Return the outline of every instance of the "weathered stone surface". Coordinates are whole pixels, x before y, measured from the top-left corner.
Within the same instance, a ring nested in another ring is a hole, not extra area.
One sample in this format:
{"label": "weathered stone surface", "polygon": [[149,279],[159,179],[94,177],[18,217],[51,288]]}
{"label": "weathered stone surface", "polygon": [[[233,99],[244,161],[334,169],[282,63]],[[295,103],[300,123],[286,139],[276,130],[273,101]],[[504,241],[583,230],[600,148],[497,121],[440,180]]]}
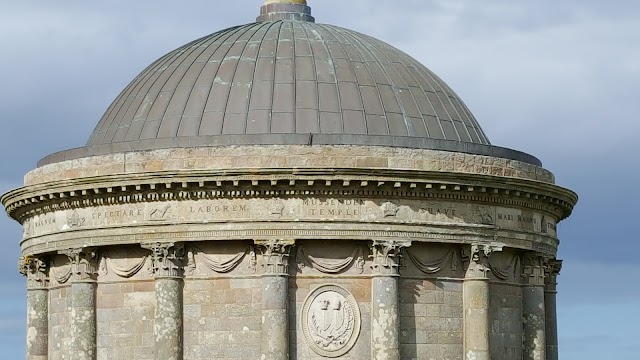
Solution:
{"label": "weathered stone surface", "polygon": [[514,321],[522,318],[522,287],[518,284],[514,283],[508,284],[509,283],[492,282],[490,285],[490,328],[491,360],[522,360],[522,335],[523,327],[521,321]]}
{"label": "weathered stone surface", "polygon": [[180,148],[97,156],[61,162],[40,167],[28,173],[25,178],[26,185],[84,177],[163,170],[193,170],[219,168],[270,168],[287,166],[293,168],[313,167],[318,168],[369,168],[471,173],[479,173],[554,183],[554,176],[545,169],[519,161],[468,154],[455,154],[443,151],[385,147],[345,146],[260,145],[255,146]]}
{"label": "weathered stone surface", "polygon": [[135,353],[137,359],[150,360],[154,358],[154,338],[153,334],[155,299],[155,289],[153,281],[135,282],[121,278],[119,282],[105,283],[99,283],[97,288],[96,309],[97,333],[97,349],[98,359],[111,360],[125,359]]}
{"label": "weathered stone surface", "polygon": [[[440,358],[461,360],[463,356],[463,302],[462,285],[460,281],[452,280],[439,280],[435,277],[431,279],[418,280],[400,278],[400,353],[402,359]],[[411,250],[415,250],[413,244]]]}
{"label": "weathered stone surface", "polygon": [[558,334],[557,311],[557,304],[556,300],[557,296],[557,279],[562,267],[562,261],[554,259],[549,261],[545,277],[545,324],[546,346],[546,360],[558,360],[559,356],[558,351]]}
{"label": "weathered stone surface", "polygon": [[400,334],[399,289],[398,278],[403,250],[412,244],[407,241],[386,241],[374,240],[371,248],[372,252],[372,302],[371,327],[372,341],[371,358],[377,360],[400,360]]}
{"label": "weathered stone surface", "polygon": [[479,244],[473,244],[469,249],[465,249],[464,257],[467,262],[466,276],[463,284],[464,327],[464,352],[466,360],[490,360],[489,308],[490,296],[490,290],[488,274],[490,271],[489,259],[493,251],[497,250],[501,250],[499,247]]}
{"label": "weathered stone surface", "polygon": [[49,337],[48,330],[48,319],[49,315],[48,306],[49,301],[48,296],[48,290],[44,289],[29,289],[27,296],[27,347],[26,345],[27,360],[48,360],[48,341]]}
{"label": "weathered stone surface", "polygon": [[182,338],[183,332],[183,286],[182,279],[178,278],[157,278],[155,284],[156,301],[155,308],[155,317],[154,332],[155,342],[154,347],[156,360],[183,360],[183,342]]}
{"label": "weathered stone surface", "polygon": [[544,287],[540,286],[525,286],[523,289],[523,359],[528,360],[546,360],[545,311],[545,304]]}
{"label": "weathered stone surface", "polygon": [[289,336],[288,295],[288,277],[285,275],[273,275],[269,274],[262,277],[262,319],[261,342],[261,359],[266,360],[284,360],[289,359]]}
{"label": "weathered stone surface", "polygon": [[400,321],[398,299],[398,278],[387,276],[375,276],[372,280],[372,341],[372,351],[371,358],[377,360],[400,360],[400,351],[399,347],[400,343]]}
{"label": "weathered stone surface", "polygon": [[70,358],[81,360],[95,360],[97,355],[96,336],[96,284],[91,281],[86,282],[73,282],[71,285],[71,326],[70,330],[71,338],[71,345]]}

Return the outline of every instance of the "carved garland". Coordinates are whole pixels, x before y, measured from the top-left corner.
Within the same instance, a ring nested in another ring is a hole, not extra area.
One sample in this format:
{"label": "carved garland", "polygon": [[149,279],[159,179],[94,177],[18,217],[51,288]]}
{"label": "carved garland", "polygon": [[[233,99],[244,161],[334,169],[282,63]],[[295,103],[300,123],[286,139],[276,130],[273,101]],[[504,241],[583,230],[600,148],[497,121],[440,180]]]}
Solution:
{"label": "carved garland", "polygon": [[426,274],[434,274],[443,270],[446,265],[449,263],[453,272],[457,271],[458,261],[458,257],[456,251],[452,249],[442,258],[438,260],[432,261],[422,262],[410,249],[406,249],[405,253],[414,265],[422,272]]}
{"label": "carved garland", "polygon": [[255,267],[254,262],[255,252],[252,247],[249,247],[244,251],[225,260],[220,259],[207,255],[196,247],[191,247],[188,253],[188,262],[187,267],[192,274],[197,266],[196,255],[198,255],[198,259],[201,259],[203,264],[209,269],[217,273],[228,273],[238,267],[245,258],[248,253],[252,259],[249,267],[255,271]]}
{"label": "carved garland", "polygon": [[142,270],[147,262],[149,256],[145,256],[137,263],[129,267],[124,267],[118,266],[114,260],[109,258],[108,253],[102,253],[102,260],[100,266],[100,271],[102,275],[107,275],[111,271],[120,277],[125,278],[130,278],[134,276]]}
{"label": "carved garland", "polygon": [[364,251],[362,247],[358,246],[352,251],[351,255],[344,260],[322,260],[317,257],[310,255],[306,253],[303,245],[298,245],[296,260],[299,269],[301,270],[305,267],[307,263],[313,268],[321,272],[328,274],[337,274],[349,268],[353,264],[355,263],[357,270],[361,275],[364,271],[364,266],[365,262],[364,257]]}
{"label": "carved garland", "polygon": [[500,280],[505,281],[512,279],[518,279],[518,274],[522,273],[521,272],[521,263],[520,256],[514,255],[510,263],[506,267],[502,268],[495,265],[491,260],[491,258],[489,258],[488,264],[492,274]]}

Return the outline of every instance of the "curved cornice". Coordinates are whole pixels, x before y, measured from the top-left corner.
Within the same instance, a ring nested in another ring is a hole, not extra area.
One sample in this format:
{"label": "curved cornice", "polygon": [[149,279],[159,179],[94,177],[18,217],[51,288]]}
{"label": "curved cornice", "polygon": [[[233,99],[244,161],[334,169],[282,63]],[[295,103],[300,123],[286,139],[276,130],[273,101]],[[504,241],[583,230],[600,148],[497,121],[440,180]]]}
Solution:
{"label": "curved cornice", "polygon": [[301,169],[262,169],[164,171],[77,178],[22,187],[4,194],[0,199],[11,217],[22,223],[28,217],[52,211],[109,204],[121,204],[179,199],[190,199],[224,197],[263,197],[335,194],[357,196],[378,196],[386,198],[415,198],[456,200],[496,204],[541,210],[553,214],[561,220],[569,216],[578,199],[574,192],[551,184],[528,180],[495,176],[444,172],[406,170],[305,168]]}

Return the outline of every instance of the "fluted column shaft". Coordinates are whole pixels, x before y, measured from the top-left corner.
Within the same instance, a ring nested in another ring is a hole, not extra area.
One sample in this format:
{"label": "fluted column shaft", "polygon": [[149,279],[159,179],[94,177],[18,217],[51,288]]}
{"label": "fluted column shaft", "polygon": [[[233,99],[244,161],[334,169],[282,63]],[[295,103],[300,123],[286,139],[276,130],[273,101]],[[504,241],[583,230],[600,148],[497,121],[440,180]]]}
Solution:
{"label": "fluted column shaft", "polygon": [[27,360],[48,360],[48,268],[44,260],[37,258],[21,258],[19,264],[19,271],[27,277],[27,332],[26,355]]}
{"label": "fluted column shaft", "polygon": [[556,296],[557,298],[557,276],[559,275],[562,265],[562,261],[558,260],[551,260],[548,266],[545,281],[545,324],[546,346],[546,360],[558,360],[559,356],[558,351],[557,309]]}
{"label": "fluted column shaft", "polygon": [[155,341],[154,356],[155,360],[183,360],[183,280],[185,251],[181,244],[167,243],[143,244],[142,247],[151,250],[151,254],[155,283],[155,293],[156,301],[155,308],[154,337]]}
{"label": "fluted column shaft", "polygon": [[525,258],[525,265],[524,269],[525,283],[523,291],[523,360],[546,360],[545,309],[544,267],[544,259],[536,255],[530,255]]}
{"label": "fluted column shaft", "polygon": [[463,255],[468,264],[463,285],[464,333],[464,354],[466,360],[490,360],[490,344],[489,317],[490,295],[490,284],[488,276],[489,268],[488,262],[491,252],[501,250],[498,248],[486,245],[472,245],[470,249],[466,250]]}
{"label": "fluted column shaft", "polygon": [[95,250],[90,248],[79,248],[61,252],[68,256],[71,266],[71,341],[70,358],[76,360],[95,360],[97,355],[96,332],[96,288],[97,266],[97,254]]}
{"label": "fluted column shaft", "polygon": [[254,241],[262,255],[262,264],[264,271],[262,278],[262,320],[261,343],[261,359],[285,360],[289,359],[289,319],[288,302],[289,258],[291,249],[296,241]]}
{"label": "fluted column shaft", "polygon": [[410,246],[410,242],[386,241],[374,241],[372,245],[373,260],[372,267],[372,317],[371,321],[372,345],[372,360],[400,360],[399,336],[400,328],[398,286],[399,276],[399,270],[403,248]]}

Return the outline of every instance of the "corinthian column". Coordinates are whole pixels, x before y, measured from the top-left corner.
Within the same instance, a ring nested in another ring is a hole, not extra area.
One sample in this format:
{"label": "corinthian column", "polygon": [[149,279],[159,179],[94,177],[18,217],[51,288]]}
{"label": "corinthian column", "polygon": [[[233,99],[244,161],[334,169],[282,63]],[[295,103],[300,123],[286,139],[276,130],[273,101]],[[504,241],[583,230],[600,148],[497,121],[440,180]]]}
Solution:
{"label": "corinthian column", "polygon": [[70,358],[76,360],[96,360],[96,297],[97,255],[95,249],[89,248],[77,248],[61,252],[69,258],[71,270],[71,345]]}
{"label": "corinthian column", "polygon": [[41,258],[25,257],[20,259],[19,266],[20,273],[27,277],[27,333],[26,356],[26,360],[48,360],[48,268],[45,262]]}
{"label": "corinthian column", "polygon": [[523,290],[523,360],[546,360],[545,311],[545,307],[544,258],[536,254],[530,254],[525,257],[524,271],[525,283]]}
{"label": "corinthian column", "polygon": [[262,254],[262,263],[264,270],[262,277],[262,320],[261,343],[261,353],[262,359],[277,360],[284,360],[289,359],[289,333],[288,302],[289,259],[291,248],[295,244],[295,240],[283,241],[264,241],[256,240],[255,243]]}
{"label": "corinthian column", "polygon": [[155,310],[154,337],[155,341],[154,356],[155,360],[183,360],[183,279],[185,250],[182,244],[166,243],[155,243],[153,244],[143,244],[142,247],[151,250],[151,255],[155,285],[155,295],[156,299]]}
{"label": "corinthian column", "polygon": [[400,329],[398,289],[399,268],[401,264],[402,250],[412,244],[408,241],[380,241],[374,240],[371,248],[372,252],[372,316],[372,360],[400,360],[399,343],[399,335]]}
{"label": "corinthian column", "polygon": [[546,360],[558,360],[558,341],[556,304],[557,286],[557,279],[562,267],[562,260],[550,260],[550,261],[546,270],[545,287],[545,318],[546,340]]}
{"label": "corinthian column", "polygon": [[463,257],[468,262],[463,287],[464,329],[464,351],[466,360],[490,360],[490,342],[489,319],[490,291],[488,273],[490,271],[488,261],[492,252],[501,250],[502,248],[488,245],[472,245],[470,249],[463,251]]}

